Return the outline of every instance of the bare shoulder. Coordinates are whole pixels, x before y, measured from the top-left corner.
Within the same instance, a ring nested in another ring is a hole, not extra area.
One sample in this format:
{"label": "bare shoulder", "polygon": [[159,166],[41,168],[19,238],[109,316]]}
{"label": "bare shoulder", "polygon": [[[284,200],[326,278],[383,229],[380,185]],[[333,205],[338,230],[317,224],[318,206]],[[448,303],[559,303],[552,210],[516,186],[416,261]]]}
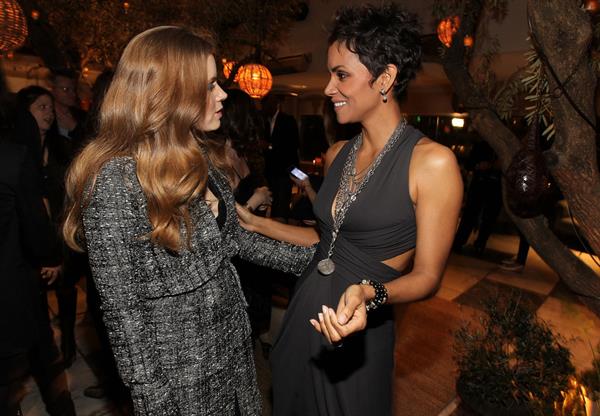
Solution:
{"label": "bare shoulder", "polygon": [[448,172],[448,170],[458,169],[458,164],[455,156],[451,149],[432,140],[427,137],[422,137],[414,148],[411,163],[411,169],[415,173],[428,173],[432,174]]}
{"label": "bare shoulder", "polygon": [[335,143],[330,146],[325,155],[324,166],[325,170],[325,174],[326,173],[328,169],[337,156],[339,152],[348,141],[347,140],[343,140]]}
{"label": "bare shoulder", "polygon": [[461,195],[462,181],[458,164],[455,156],[451,149],[436,142],[426,137],[422,137],[414,148],[410,164],[409,183],[410,194],[414,203],[417,203],[419,193],[435,194],[439,196],[448,192],[455,194],[459,197]]}

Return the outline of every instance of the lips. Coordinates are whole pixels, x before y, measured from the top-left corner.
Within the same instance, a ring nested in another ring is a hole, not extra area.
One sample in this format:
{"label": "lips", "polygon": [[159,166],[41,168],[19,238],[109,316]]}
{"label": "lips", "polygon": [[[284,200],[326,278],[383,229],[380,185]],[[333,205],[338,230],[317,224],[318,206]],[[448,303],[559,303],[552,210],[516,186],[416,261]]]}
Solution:
{"label": "lips", "polygon": [[334,103],[333,101],[334,109],[337,110],[345,106],[348,103],[345,101],[335,101]]}

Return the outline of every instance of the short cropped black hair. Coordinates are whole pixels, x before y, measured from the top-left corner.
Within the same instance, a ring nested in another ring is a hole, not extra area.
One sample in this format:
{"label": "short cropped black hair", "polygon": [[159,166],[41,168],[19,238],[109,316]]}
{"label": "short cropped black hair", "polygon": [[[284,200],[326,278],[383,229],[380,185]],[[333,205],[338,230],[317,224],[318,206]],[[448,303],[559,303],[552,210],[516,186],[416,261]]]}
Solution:
{"label": "short cropped black hair", "polygon": [[366,66],[373,77],[372,82],[383,73],[387,65],[394,64],[399,70],[393,88],[394,97],[398,100],[404,96],[409,81],[413,79],[421,66],[421,42],[420,25],[415,15],[404,10],[394,3],[388,3],[380,6],[368,5],[358,6],[348,6],[340,8],[336,14],[333,26],[328,41],[329,46],[337,42],[342,44],[352,52],[357,54],[361,63]]}
{"label": "short cropped black hair", "polygon": [[77,81],[78,77],[79,77],[78,73],[74,70],[70,68],[56,68],[51,71],[50,76],[50,80],[53,84],[55,82],[57,77],[61,77]]}

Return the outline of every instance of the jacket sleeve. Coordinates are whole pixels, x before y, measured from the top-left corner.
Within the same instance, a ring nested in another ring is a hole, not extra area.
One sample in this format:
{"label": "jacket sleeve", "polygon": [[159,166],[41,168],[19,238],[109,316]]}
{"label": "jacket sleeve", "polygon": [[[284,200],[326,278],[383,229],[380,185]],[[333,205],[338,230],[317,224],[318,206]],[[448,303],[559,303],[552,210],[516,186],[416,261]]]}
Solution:
{"label": "jacket sleeve", "polygon": [[308,247],[295,245],[271,239],[257,233],[250,232],[242,228],[236,220],[238,230],[240,249],[239,256],[245,260],[264,266],[282,271],[299,275],[304,271],[312,259],[316,249],[316,245]]}
{"label": "jacket sleeve", "polygon": [[135,255],[134,244],[136,237],[136,225],[140,222],[139,212],[134,209],[130,192],[125,185],[122,170],[110,163],[98,177],[93,194],[84,213],[84,227],[93,277],[100,297],[103,317],[121,378],[131,389],[134,406],[137,414],[164,416],[179,414],[169,382],[162,370],[158,360],[143,311],[139,290],[140,269],[135,270],[133,260]]}

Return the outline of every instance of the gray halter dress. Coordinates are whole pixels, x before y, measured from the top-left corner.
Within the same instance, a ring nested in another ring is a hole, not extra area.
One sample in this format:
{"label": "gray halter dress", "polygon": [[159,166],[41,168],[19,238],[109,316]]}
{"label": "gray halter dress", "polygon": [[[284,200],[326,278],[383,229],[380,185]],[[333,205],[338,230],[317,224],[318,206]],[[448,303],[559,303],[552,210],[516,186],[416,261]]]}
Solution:
{"label": "gray halter dress", "polygon": [[332,255],[336,268],[332,275],[324,276],[316,268],[318,261],[326,257],[330,242],[333,223],[331,208],[338,189],[344,164],[355,138],[342,148],[331,166],[314,204],[314,210],[321,232],[321,240],[314,258],[297,285],[285,317],[284,325],[271,356],[274,401],[273,414],[277,416],[358,416],[371,415],[386,416],[392,414],[392,384],[394,364],[394,327],[392,306],[383,306],[369,313],[367,329],[347,338],[339,349],[332,346],[309,324],[309,319],[316,317],[323,304],[336,309],[341,293],[349,286],[364,278],[385,282],[398,278],[401,273],[381,262],[415,248],[416,230],[415,214],[408,187],[408,171],[413,148],[423,134],[411,126],[407,126],[402,136],[383,158],[381,163],[347,213]]}

